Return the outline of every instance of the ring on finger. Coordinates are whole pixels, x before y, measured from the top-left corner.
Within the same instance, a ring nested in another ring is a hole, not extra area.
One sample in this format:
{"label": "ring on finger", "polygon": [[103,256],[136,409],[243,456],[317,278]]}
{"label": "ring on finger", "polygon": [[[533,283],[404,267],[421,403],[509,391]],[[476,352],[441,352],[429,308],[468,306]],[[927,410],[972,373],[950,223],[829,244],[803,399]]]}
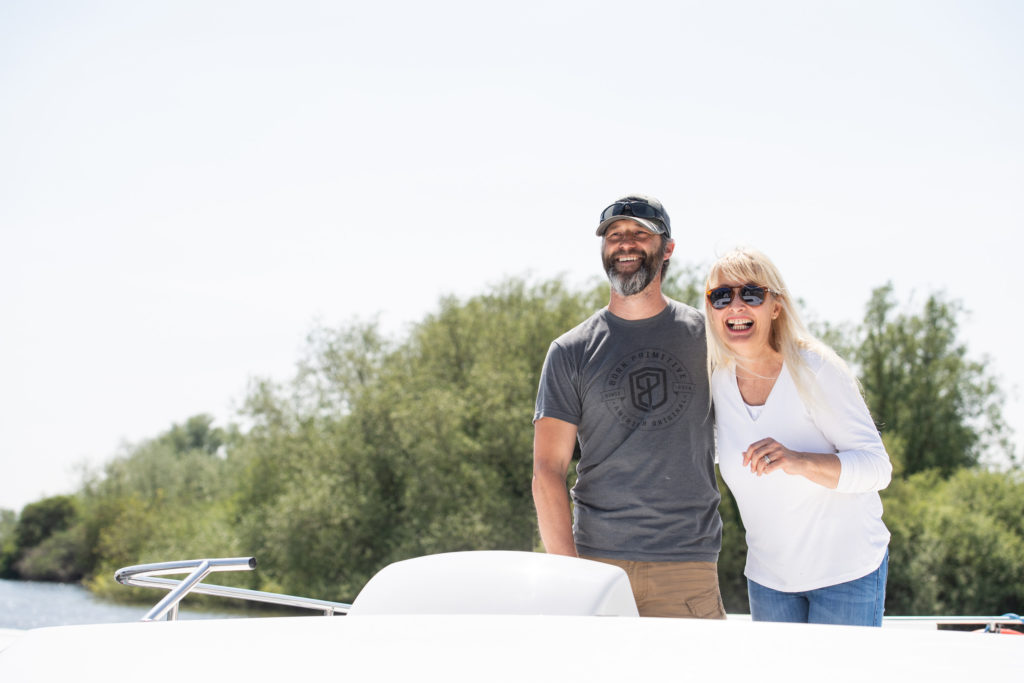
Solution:
{"label": "ring on finger", "polygon": [[768,455],[764,455],[763,459],[766,464],[771,464],[772,460],[771,459]]}

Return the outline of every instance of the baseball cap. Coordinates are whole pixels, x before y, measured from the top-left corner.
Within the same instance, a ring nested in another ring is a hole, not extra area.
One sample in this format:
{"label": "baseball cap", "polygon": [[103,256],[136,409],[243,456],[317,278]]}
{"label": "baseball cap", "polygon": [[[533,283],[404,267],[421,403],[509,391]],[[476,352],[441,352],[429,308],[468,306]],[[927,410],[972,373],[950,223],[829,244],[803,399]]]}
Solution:
{"label": "baseball cap", "polygon": [[621,198],[617,200],[602,211],[596,234],[601,237],[610,225],[619,220],[625,219],[634,221],[653,234],[664,235],[671,239],[670,219],[660,201],[653,197],[640,194],[633,194]]}

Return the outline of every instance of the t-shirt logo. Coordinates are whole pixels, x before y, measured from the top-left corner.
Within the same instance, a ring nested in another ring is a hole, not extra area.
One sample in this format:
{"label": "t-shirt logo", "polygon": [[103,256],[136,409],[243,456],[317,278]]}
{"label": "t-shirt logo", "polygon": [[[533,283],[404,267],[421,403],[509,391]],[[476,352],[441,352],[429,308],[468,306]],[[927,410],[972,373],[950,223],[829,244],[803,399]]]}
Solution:
{"label": "t-shirt logo", "polygon": [[660,349],[645,349],[627,356],[616,363],[606,377],[602,397],[604,404],[620,423],[631,429],[656,430],[669,426],[679,418],[694,395],[695,387],[686,369],[674,356]]}
{"label": "t-shirt logo", "polygon": [[664,405],[667,400],[666,372],[660,368],[644,368],[634,372],[630,372],[628,376],[630,388],[630,394],[633,406],[640,411],[649,411],[654,410]]}

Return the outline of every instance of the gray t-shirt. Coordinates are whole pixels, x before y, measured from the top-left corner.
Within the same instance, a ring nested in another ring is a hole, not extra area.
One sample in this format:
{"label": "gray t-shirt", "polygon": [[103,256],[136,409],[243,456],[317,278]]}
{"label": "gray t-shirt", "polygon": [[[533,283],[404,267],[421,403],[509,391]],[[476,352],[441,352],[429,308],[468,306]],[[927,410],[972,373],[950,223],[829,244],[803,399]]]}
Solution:
{"label": "gray t-shirt", "polygon": [[575,542],[581,555],[641,561],[717,561],[721,545],[721,521],[718,511],[719,497],[714,470],[713,422],[707,376],[705,330],[702,315],[689,306],[670,300],[668,307],[656,316],[642,320],[624,320],[603,309],[552,343],[543,367],[534,418],[552,417],[577,425],[581,455],[577,468],[577,482],[573,489]]}

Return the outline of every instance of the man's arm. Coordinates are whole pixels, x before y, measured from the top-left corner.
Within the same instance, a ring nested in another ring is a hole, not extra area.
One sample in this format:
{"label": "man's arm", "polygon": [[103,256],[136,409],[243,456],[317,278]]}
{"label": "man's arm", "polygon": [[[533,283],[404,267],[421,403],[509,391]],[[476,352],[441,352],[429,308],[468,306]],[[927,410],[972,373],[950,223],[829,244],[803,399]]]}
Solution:
{"label": "man's arm", "polygon": [[535,422],[534,453],[534,469],[532,487],[542,542],[547,553],[578,556],[572,533],[572,527],[568,493],[565,480],[575,447],[577,432],[576,425],[551,417],[542,417]]}

